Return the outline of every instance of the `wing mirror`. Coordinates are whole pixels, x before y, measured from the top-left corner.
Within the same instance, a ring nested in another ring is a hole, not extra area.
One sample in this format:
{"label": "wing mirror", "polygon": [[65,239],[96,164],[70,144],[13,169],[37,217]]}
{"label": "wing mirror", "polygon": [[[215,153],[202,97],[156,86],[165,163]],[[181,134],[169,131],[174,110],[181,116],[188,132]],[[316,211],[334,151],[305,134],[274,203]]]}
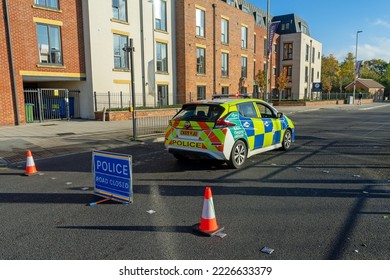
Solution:
{"label": "wing mirror", "polygon": [[277,115],[278,118],[282,118],[284,116],[282,112],[278,112]]}

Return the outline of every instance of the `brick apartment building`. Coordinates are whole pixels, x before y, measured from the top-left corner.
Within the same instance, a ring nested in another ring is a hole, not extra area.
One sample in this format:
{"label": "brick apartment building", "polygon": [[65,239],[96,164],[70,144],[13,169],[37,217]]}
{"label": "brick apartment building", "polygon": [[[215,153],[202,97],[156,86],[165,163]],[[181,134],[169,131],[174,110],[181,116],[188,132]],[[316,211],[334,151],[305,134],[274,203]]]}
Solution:
{"label": "brick apartment building", "polygon": [[[0,24],[1,43],[0,56],[1,77],[0,82],[0,125],[18,125],[26,122],[25,113],[25,100],[24,91],[28,88],[80,88],[80,81],[85,80],[84,46],[82,27],[82,0],[69,0],[65,1],[53,0],[8,1],[3,0],[0,5],[0,10],[4,19]],[[55,110],[54,106],[50,109]]]}
{"label": "brick apartment building", "polygon": [[[209,98],[214,94],[225,93],[253,93],[256,89],[254,83],[254,77],[259,69],[265,70],[266,57],[265,53],[266,43],[266,14],[262,11],[245,1],[231,0],[185,0],[176,2],[176,17],[177,81],[177,98],[179,103],[200,99]],[[274,87],[276,78],[277,55],[273,55],[270,64],[270,79]],[[274,44],[278,41],[278,36],[274,36]]]}
{"label": "brick apartment building", "polygon": [[[184,103],[189,101],[211,98],[212,94],[227,93],[249,93],[264,99],[269,99],[259,89],[255,80],[256,72],[268,69],[269,85],[268,92],[276,93],[276,78],[283,68],[287,68],[290,82],[282,97],[287,98],[306,98],[312,96],[310,89],[311,83],[321,80],[321,62],[322,44],[312,39],[306,22],[293,14],[275,17],[269,16],[268,21],[277,20],[281,22],[272,42],[272,51],[267,61],[267,13],[244,0],[65,0],[28,0],[20,1],[2,0],[0,6],[3,18],[0,24],[0,68],[2,72],[0,80],[0,125],[16,125],[38,120],[43,121],[47,113],[49,118],[64,118],[64,106],[67,116],[92,119],[96,110],[100,110],[94,92],[103,93],[101,98],[105,99],[112,93],[130,93],[130,85],[135,84],[136,106],[149,107]],[[134,60],[134,69],[130,69],[128,54],[125,47],[130,38],[134,40],[135,51]],[[133,82],[130,74],[134,74]]]}

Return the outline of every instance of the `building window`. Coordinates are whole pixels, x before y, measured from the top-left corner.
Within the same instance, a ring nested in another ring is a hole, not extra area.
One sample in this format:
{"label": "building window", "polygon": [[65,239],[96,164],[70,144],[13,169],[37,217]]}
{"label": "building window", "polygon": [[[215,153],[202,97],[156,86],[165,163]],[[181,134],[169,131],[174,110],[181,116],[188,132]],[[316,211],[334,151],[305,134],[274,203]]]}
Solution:
{"label": "building window", "polygon": [[205,48],[197,47],[196,51],[197,67],[197,74],[204,74],[206,73],[205,68]]}
{"label": "building window", "polygon": [[34,0],[34,4],[37,6],[46,7],[51,9],[55,9],[58,10],[59,8],[58,4],[58,0]]}
{"label": "building window", "polygon": [[226,19],[221,19],[221,43],[228,44],[229,42],[229,21]]}
{"label": "building window", "polygon": [[305,68],[305,82],[308,82],[308,76],[309,70],[307,66]]}
{"label": "building window", "polygon": [[206,86],[197,86],[197,100],[202,100],[206,99]]}
{"label": "building window", "polygon": [[197,8],[196,11],[196,35],[201,37],[205,37],[205,11]]}
{"label": "building window", "polygon": [[221,74],[223,77],[227,77],[229,74],[228,67],[229,69],[229,54],[227,53],[222,52],[221,57]]}
{"label": "building window", "polygon": [[313,82],[314,78],[314,68],[310,69],[313,71],[311,71],[310,82]]}
{"label": "building window", "polygon": [[289,82],[293,81],[292,80],[292,66],[290,65],[286,66],[284,66],[283,69],[286,69],[287,77]]}
{"label": "building window", "polygon": [[129,69],[128,62],[128,58],[127,51],[124,50],[125,47],[127,47],[128,37],[122,35],[114,34],[114,68],[117,69]]}
{"label": "building window", "polygon": [[241,48],[246,49],[247,49],[248,44],[247,43],[247,38],[248,28],[244,26],[242,26],[241,29]]}
{"label": "building window", "polygon": [[254,61],[253,64],[253,79],[256,80],[256,61]]}
{"label": "building window", "polygon": [[159,106],[164,106],[169,105],[168,98],[168,85],[157,85],[157,90]]}
{"label": "building window", "polygon": [[38,47],[39,57],[39,63],[46,64],[62,64],[61,36],[60,30],[59,26],[48,25],[44,24],[37,24]]}
{"label": "building window", "polygon": [[156,55],[157,69],[156,67],[157,72],[168,72],[167,53],[167,45],[166,43],[156,42]]}
{"label": "building window", "polygon": [[221,89],[221,94],[227,94],[225,95],[229,94],[229,87],[227,86],[222,86]]}
{"label": "building window", "polygon": [[166,8],[166,1],[160,0],[154,2],[155,23],[155,28],[158,30],[167,31],[167,27]]}
{"label": "building window", "polygon": [[315,48],[313,48],[312,51],[312,63],[315,63]]}
{"label": "building window", "polygon": [[286,60],[291,60],[293,57],[293,44],[291,43],[285,43],[283,46],[283,59]]}
{"label": "building window", "polygon": [[306,45],[305,57],[305,61],[309,61],[309,56],[310,46],[308,45]]}
{"label": "building window", "polygon": [[235,7],[235,0],[226,0],[226,3],[231,6]]}
{"label": "building window", "polygon": [[127,22],[127,0],[112,0],[112,6],[113,18],[118,20]]}
{"label": "building window", "polygon": [[256,44],[257,46],[256,41],[256,34],[254,34],[254,53],[256,53]]}
{"label": "building window", "polygon": [[246,78],[247,76],[247,57],[241,57],[241,77]]}

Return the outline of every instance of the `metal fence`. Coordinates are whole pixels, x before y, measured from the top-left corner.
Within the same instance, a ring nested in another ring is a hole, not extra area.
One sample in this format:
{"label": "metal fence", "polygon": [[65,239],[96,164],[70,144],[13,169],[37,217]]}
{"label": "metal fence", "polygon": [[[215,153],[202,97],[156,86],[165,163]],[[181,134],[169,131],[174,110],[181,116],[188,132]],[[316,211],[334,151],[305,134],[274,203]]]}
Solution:
{"label": "metal fence", "polygon": [[42,122],[46,120],[56,120],[76,118],[80,118],[80,103],[79,96],[80,92],[78,90],[58,89],[24,89],[24,96],[25,104],[26,122],[28,123],[37,121]]}
{"label": "metal fence", "polygon": [[[169,120],[171,120],[174,115],[165,115],[161,116],[148,116],[136,117],[136,137],[151,135],[164,133],[168,125]],[[131,137],[134,138],[133,122],[131,122],[130,129],[131,133]]]}
{"label": "metal fence", "polygon": [[[94,92],[94,111],[102,111],[105,107],[105,109],[111,111],[122,110],[127,110],[133,106],[132,94],[128,92],[113,92],[107,91],[109,92]],[[156,97],[151,95],[143,96],[142,93],[135,93],[135,107],[160,108],[162,103],[160,99],[156,99]]]}

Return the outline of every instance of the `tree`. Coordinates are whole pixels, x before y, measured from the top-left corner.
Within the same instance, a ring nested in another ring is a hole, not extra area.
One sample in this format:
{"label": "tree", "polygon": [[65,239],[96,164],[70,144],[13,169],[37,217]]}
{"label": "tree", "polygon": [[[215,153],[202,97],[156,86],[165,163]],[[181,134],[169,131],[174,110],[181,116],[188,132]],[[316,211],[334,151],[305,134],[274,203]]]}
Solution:
{"label": "tree", "polygon": [[339,63],[337,59],[332,55],[334,54],[331,54],[327,57],[323,57],[322,60],[321,71],[322,75],[321,79],[322,85],[323,90],[329,93],[330,93],[333,87],[334,82],[337,80],[337,75],[339,71]]}
{"label": "tree", "polygon": [[340,93],[341,91],[342,93],[342,89],[350,83],[354,81],[355,71],[355,59],[352,53],[348,53],[347,57],[343,61],[340,66],[340,72],[338,76],[339,80]]}
{"label": "tree", "polygon": [[277,88],[279,92],[279,100],[281,100],[281,97],[282,93],[287,86],[289,81],[287,74],[287,68],[283,68],[283,70],[280,74],[276,79]]}
{"label": "tree", "polygon": [[255,80],[257,84],[261,94],[261,99],[264,99],[264,94],[266,86],[266,72],[262,70],[259,70],[256,75],[255,78]]}

